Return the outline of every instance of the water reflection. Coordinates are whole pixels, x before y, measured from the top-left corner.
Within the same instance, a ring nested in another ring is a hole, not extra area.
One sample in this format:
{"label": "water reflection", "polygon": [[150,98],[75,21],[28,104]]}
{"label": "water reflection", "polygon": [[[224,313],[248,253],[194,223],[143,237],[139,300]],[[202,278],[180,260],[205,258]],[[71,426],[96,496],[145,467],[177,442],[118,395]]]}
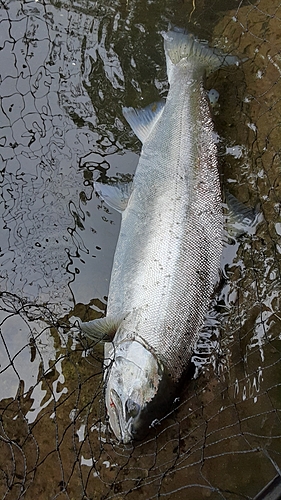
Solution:
{"label": "water reflection", "polygon": [[[279,170],[280,162],[280,84],[281,65],[278,41],[281,5],[279,1],[238,2],[234,1],[143,2],[130,0],[106,2],[47,3],[15,1],[3,6],[0,35],[1,59],[1,187],[0,266],[1,314],[0,363],[1,433],[2,445],[0,491],[9,498],[18,498],[27,487],[26,499],[44,494],[48,498],[119,497],[126,494],[130,498],[142,493],[149,499],[161,494],[174,498],[240,498],[252,498],[275,474],[280,462],[280,267],[281,239]],[[125,448],[115,442],[107,427],[102,396],[102,351],[84,346],[84,340],[69,334],[71,316],[86,320],[104,314],[114,248],[121,216],[105,207],[93,190],[93,179],[134,173],[140,145],[123,121],[121,105],[143,106],[166,95],[167,85],[160,31],[166,29],[168,21],[191,27],[196,34],[218,42],[225,50],[247,59],[239,70],[216,73],[207,82],[207,88],[215,88],[220,94],[219,106],[214,117],[216,128],[221,139],[219,149],[223,184],[242,201],[250,206],[258,205],[264,219],[255,233],[227,246],[223,262],[228,278],[212,304],[196,353],[198,378],[186,382],[175,412],[152,430],[146,442]]]}

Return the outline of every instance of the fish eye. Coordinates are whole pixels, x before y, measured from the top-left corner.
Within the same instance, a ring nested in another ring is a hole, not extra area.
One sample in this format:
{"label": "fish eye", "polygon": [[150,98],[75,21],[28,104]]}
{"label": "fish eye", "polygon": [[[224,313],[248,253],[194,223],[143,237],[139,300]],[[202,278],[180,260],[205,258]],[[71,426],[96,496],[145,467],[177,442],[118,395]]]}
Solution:
{"label": "fish eye", "polygon": [[134,401],[130,399],[128,399],[125,404],[126,418],[127,422],[130,418],[134,418],[139,414],[140,410],[140,405],[138,404]]}

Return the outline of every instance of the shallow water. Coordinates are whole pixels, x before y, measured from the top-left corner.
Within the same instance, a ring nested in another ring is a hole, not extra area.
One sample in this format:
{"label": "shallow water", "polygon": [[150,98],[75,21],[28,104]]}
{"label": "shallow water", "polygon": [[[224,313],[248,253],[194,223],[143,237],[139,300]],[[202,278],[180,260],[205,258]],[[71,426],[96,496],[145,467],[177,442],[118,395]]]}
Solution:
{"label": "shallow water", "polygon": [[[280,171],[281,62],[279,32],[281,13],[281,1],[164,1],[58,2],[52,3],[24,2],[16,0],[1,6],[0,54],[1,60],[1,130],[0,139],[1,171],[0,282],[1,299],[0,396],[1,420],[0,493],[4,499],[65,498],[69,499],[114,498],[224,499],[252,498],[280,471],[280,325],[280,256],[281,252]],[[244,61],[239,67],[217,72],[207,79],[206,89],[216,88],[220,95],[219,104],[214,110],[214,120],[219,139],[219,156],[223,186],[248,206],[257,206],[261,216],[257,229],[226,244],[222,265],[227,276],[212,303],[194,358],[197,368],[195,378],[186,380],[175,411],[152,430],[146,441],[132,448],[117,444],[107,425],[102,395],[102,349],[89,349],[85,340],[69,332],[75,316],[85,320],[104,314],[112,262],[121,216],[105,206],[93,191],[93,180],[106,177],[133,176],[141,146],[122,118],[122,106],[143,106],[166,95],[167,85],[161,30],[167,29],[168,22],[183,26]]]}

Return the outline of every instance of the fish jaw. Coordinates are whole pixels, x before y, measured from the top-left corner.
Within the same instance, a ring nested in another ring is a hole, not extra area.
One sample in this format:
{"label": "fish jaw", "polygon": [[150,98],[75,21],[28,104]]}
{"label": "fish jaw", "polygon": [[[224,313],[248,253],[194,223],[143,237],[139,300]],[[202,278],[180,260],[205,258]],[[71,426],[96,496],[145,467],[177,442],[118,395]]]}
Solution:
{"label": "fish jaw", "polygon": [[110,426],[118,440],[123,443],[127,444],[136,439],[142,439],[157,416],[162,414],[162,410],[170,401],[168,393],[174,394],[174,390],[169,391],[166,379],[169,379],[163,366],[152,352],[137,341],[129,341],[127,340],[120,343],[117,347],[111,346],[112,353],[110,357],[114,356],[112,362],[105,371],[105,399]]}

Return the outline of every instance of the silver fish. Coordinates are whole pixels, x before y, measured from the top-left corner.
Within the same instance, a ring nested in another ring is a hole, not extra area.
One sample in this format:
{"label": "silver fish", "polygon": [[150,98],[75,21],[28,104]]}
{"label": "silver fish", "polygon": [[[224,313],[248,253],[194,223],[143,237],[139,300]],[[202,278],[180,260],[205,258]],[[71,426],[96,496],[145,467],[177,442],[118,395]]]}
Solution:
{"label": "silver fish", "polygon": [[237,63],[236,57],[226,56],[195,39],[193,35],[175,31],[170,31],[164,35],[169,91],[166,102],[153,104],[142,111],[124,107],[123,114],[143,144],[141,154],[132,185],[128,186],[98,184],[97,189],[107,203],[122,212],[122,222],[114,259],[108,299],[107,314],[105,318],[82,324],[82,330],[92,338],[105,336],[105,399],[111,427],[118,440],[127,443],[140,436],[163,413],[163,406],[171,401],[181,376],[186,369],[199,335],[217,278],[221,255],[223,223],[220,185],[217,164],[217,154],[208,102],[203,85],[204,74],[222,66]]}

